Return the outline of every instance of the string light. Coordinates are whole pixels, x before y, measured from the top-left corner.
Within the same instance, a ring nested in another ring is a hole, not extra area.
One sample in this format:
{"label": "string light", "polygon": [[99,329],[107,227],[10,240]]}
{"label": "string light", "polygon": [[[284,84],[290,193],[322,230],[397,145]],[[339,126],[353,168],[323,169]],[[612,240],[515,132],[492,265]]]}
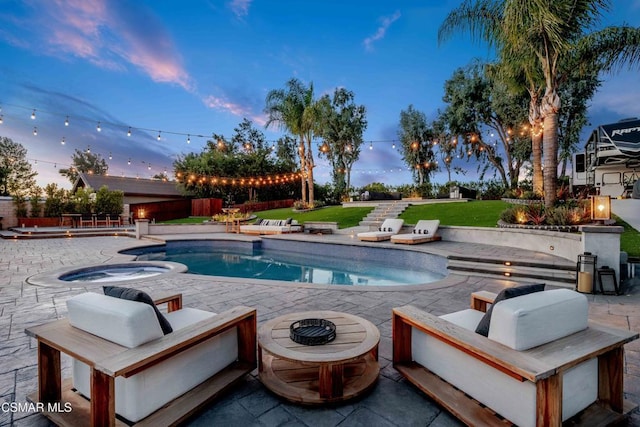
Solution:
{"label": "string light", "polygon": [[131,158],[129,158],[127,164],[130,165],[131,165]]}
{"label": "string light", "polygon": [[98,121],[97,126],[96,128],[98,132],[101,132],[101,123],[102,122]]}
{"label": "string light", "polygon": [[157,140],[160,141],[161,139],[161,132],[160,130],[157,136]]}
{"label": "string light", "polygon": [[65,145],[66,143],[65,137],[62,137],[61,142],[60,140],[61,145]]}
{"label": "string light", "polygon": [[369,150],[373,150],[373,146],[371,141],[370,143],[369,148]]}
{"label": "string light", "polygon": [[3,124],[3,115],[0,115],[0,124]]}
{"label": "string light", "polygon": [[69,116],[66,116],[66,118],[64,124],[65,126],[69,126]]}
{"label": "string light", "polygon": [[109,160],[112,160],[112,154],[113,153],[109,152],[109,158],[108,156]]}
{"label": "string light", "polygon": [[132,132],[131,131],[131,127],[128,128],[127,136],[130,137]]}
{"label": "string light", "polygon": [[191,142],[190,134],[187,135],[187,141],[186,139],[187,144],[190,144]]}
{"label": "string light", "polygon": [[34,120],[36,119],[36,111],[34,108],[31,115],[31,119]]}
{"label": "string light", "polygon": [[87,153],[91,153],[90,145],[89,147],[88,145],[86,152]]}
{"label": "string light", "polygon": [[36,136],[37,136],[37,127],[34,127],[33,131],[33,135]]}

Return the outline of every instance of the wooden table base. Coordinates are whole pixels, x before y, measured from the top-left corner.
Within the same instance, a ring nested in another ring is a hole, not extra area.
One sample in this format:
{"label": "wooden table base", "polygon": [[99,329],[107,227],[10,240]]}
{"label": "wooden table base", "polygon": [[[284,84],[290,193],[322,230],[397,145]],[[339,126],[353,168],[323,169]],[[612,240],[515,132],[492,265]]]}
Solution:
{"label": "wooden table base", "polygon": [[[379,374],[379,366],[374,354],[370,353],[355,362],[328,364],[316,364],[291,362],[263,353],[260,375],[260,379],[266,387],[276,394],[292,402],[312,405],[342,402],[359,396],[365,393],[375,385]],[[330,373],[321,376],[325,379],[321,381],[320,376],[323,371]]]}

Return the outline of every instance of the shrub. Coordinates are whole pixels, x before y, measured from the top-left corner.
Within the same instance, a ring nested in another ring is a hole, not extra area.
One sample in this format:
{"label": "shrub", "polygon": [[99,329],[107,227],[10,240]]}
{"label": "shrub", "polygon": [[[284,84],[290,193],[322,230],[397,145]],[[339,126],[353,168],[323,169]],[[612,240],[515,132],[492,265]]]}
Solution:
{"label": "shrub", "polygon": [[12,196],[12,197],[15,208],[15,211],[16,217],[21,218],[27,217],[28,211],[26,201],[26,197],[20,194],[19,194]]}
{"label": "shrub", "polygon": [[58,187],[56,183],[51,183],[45,186],[44,192],[46,196],[46,198],[44,205],[44,217],[57,217],[66,212],[70,212],[73,210],[70,205],[69,196],[68,191]]}
{"label": "shrub", "polygon": [[541,225],[545,222],[546,216],[545,208],[543,204],[534,203],[527,205],[526,211],[527,221],[535,225]]}
{"label": "shrub", "polygon": [[31,212],[30,216],[34,218],[41,216],[42,210],[42,206],[40,203],[40,199],[42,195],[42,189],[38,186],[34,186],[30,192],[30,200]]}

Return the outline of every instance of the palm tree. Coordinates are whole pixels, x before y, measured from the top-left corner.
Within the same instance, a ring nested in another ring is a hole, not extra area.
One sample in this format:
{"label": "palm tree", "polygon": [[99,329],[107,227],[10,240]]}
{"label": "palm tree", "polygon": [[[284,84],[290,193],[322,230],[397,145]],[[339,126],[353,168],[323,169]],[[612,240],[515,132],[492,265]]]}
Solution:
{"label": "palm tree", "polygon": [[265,112],[268,116],[266,127],[275,124],[299,138],[298,154],[300,162],[302,200],[310,206],[314,205],[314,181],[313,177],[314,159],[311,145],[318,125],[318,110],[314,96],[313,83],[307,87],[300,80],[293,78],[286,83],[285,88],[272,90],[267,94]]}
{"label": "palm tree", "polygon": [[[439,37],[441,41],[450,36],[454,30],[468,30],[473,36],[482,38],[501,52],[518,52],[527,51],[537,59],[536,66],[544,78],[544,93],[538,107],[533,108],[534,118],[538,108],[543,120],[544,186],[545,206],[552,206],[556,199],[558,136],[558,113],[561,103],[558,92],[560,63],[571,54],[572,50],[579,48],[590,53],[584,56],[584,61],[599,62],[602,70],[607,71],[624,63],[631,65],[640,63],[640,29],[625,27],[610,27],[595,33],[588,33],[600,21],[601,11],[609,9],[610,0],[556,0],[552,1],[530,0],[466,0],[460,7],[449,14],[440,28]],[[537,104],[537,100],[532,98],[532,103]],[[503,54],[503,58],[514,57]]]}

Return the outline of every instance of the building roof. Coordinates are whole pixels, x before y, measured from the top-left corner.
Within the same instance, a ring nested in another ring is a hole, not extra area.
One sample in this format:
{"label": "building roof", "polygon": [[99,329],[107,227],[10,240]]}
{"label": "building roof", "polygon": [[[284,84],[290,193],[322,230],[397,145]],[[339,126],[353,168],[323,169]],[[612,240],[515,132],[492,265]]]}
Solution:
{"label": "building roof", "polygon": [[93,175],[80,173],[76,182],[73,187],[72,191],[76,191],[80,187],[90,187],[96,190],[106,185],[111,190],[120,190],[124,192],[125,196],[159,196],[176,198],[184,196],[178,188],[176,182],[172,182],[152,179],[148,179],[101,175]]}

